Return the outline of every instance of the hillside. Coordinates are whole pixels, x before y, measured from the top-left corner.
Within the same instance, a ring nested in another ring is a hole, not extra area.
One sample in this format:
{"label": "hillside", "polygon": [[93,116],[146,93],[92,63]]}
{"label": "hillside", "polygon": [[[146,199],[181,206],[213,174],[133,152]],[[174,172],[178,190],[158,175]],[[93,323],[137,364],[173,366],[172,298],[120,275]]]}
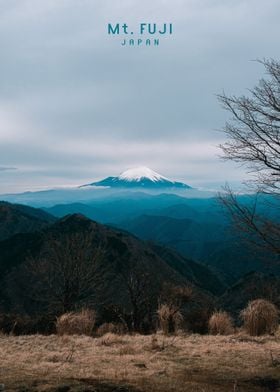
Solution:
{"label": "hillside", "polygon": [[219,298],[219,306],[234,315],[238,321],[240,311],[245,308],[248,302],[257,298],[264,298],[272,302],[280,308],[280,277],[272,274],[266,274],[253,272],[248,274],[243,277],[231,287],[226,290],[224,294]]}
{"label": "hillside", "polygon": [[[96,222],[80,214],[73,214],[57,219],[43,211],[23,206],[2,203],[2,233],[10,233],[10,237],[0,241],[0,306],[3,310],[31,314],[46,313],[47,306],[53,306],[53,313],[59,313],[63,310],[71,309],[69,300],[80,306],[85,303],[101,309],[101,316],[108,320],[116,316],[118,307],[124,309],[127,316],[131,311],[132,296],[136,297],[141,306],[148,307],[151,319],[164,284],[184,286],[192,285],[198,307],[209,303],[209,312],[215,305],[225,309],[236,316],[249,300],[263,296],[275,302],[275,294],[279,295],[279,278],[270,278],[274,274],[279,277],[280,266],[264,263],[243,247],[230,241],[219,242],[222,235],[221,225],[219,230],[214,230],[210,222],[204,225],[189,218],[181,219],[159,215],[143,215],[131,220],[125,227],[135,234]],[[210,268],[206,265],[207,259],[202,264],[183,254],[196,255],[196,251],[208,253]],[[178,207],[159,206],[177,213]],[[92,208],[83,204],[73,206],[73,212],[77,208]],[[116,204],[126,206],[124,201],[115,201],[112,208],[116,209]],[[130,208],[136,208],[138,200],[131,200]],[[166,197],[157,197],[162,203],[166,204]],[[114,306],[114,316],[106,308]],[[250,272],[255,270],[263,271],[261,275]],[[268,290],[264,292],[265,287],[273,289],[273,294]],[[186,212],[194,209],[187,207]],[[13,230],[18,234],[12,236]],[[188,311],[193,311],[189,305]],[[67,290],[67,283],[71,289]]]}
{"label": "hillside", "polygon": [[18,233],[28,233],[38,231],[55,222],[56,218],[50,214],[42,210],[22,205],[8,203],[6,202],[0,201],[0,240],[6,239]]}
{"label": "hillside", "polygon": [[225,290],[221,282],[205,267],[193,262],[178,255],[173,251],[163,252],[160,247],[154,247],[125,232],[99,224],[81,215],[75,214],[63,218],[39,232],[18,234],[0,242],[0,273],[1,279],[0,304],[5,311],[16,311],[20,313],[35,314],[44,314],[49,306],[55,314],[71,308],[69,304],[74,303],[80,306],[84,303],[98,308],[102,314],[109,307],[121,307],[128,315],[132,310],[134,301],[138,301],[137,312],[141,313],[138,307],[148,307],[152,317],[158,304],[157,299],[164,284],[185,286],[192,285],[201,307],[204,300],[208,303],[212,302],[212,296],[207,291],[215,294]]}
{"label": "hillside", "polygon": [[[172,249],[186,257],[200,262],[209,267],[229,285],[233,284],[244,275],[253,271],[258,271],[266,273],[280,273],[280,269],[271,254],[256,252],[246,244],[238,234],[230,225],[223,222],[221,217],[216,221],[207,215],[203,221],[199,215],[195,219],[185,218],[176,218],[168,216],[144,214],[116,225],[145,240],[149,240],[158,244],[164,245]],[[173,212],[179,210],[170,208],[168,210]]]}
{"label": "hillside", "polygon": [[150,244],[151,248],[171,267],[197,286],[212,293],[217,296],[218,296],[225,292],[227,285],[219,275],[205,265],[193,261],[184,257],[179,253],[169,248],[151,243]]}
{"label": "hillside", "polygon": [[[235,231],[227,215],[216,198],[196,199],[188,199],[172,194],[150,195],[139,192],[129,194],[124,192],[113,198],[106,198],[88,203],[63,204],[54,206],[45,210],[58,217],[62,217],[70,213],[79,212],[94,220],[114,226],[130,232],[141,239],[151,241],[172,249],[186,258],[202,263],[212,270],[227,285],[232,285],[245,274],[254,271],[279,274],[280,270],[275,265],[272,255],[257,253],[241,240],[239,233]],[[263,197],[258,207],[262,214],[269,216],[269,206],[274,202],[273,198]],[[240,195],[240,201],[248,205],[254,200],[253,196]]]}
{"label": "hillside", "polygon": [[[76,232],[83,233],[91,232],[93,235],[93,244],[106,247],[108,255],[108,249],[112,252],[119,251],[118,247],[126,252],[132,253],[137,260],[142,257],[143,252],[149,256],[155,257],[158,253],[162,253],[160,246],[153,248],[147,244],[128,233],[102,225],[87,218],[82,215],[78,214],[69,215],[57,221],[51,226],[49,223],[56,221],[52,216],[40,210],[30,208],[30,210],[40,217],[40,212],[45,217],[49,219],[48,227],[39,233],[20,235],[14,237],[0,243],[1,253],[0,257],[1,265],[11,265],[19,263],[24,260],[24,255],[23,248],[25,248],[25,253],[30,252],[32,255],[35,250],[33,252],[31,242],[35,247],[40,248],[43,237],[54,236],[65,236]],[[211,272],[201,265],[193,262],[169,250],[169,253],[178,259],[182,265],[188,266],[189,272],[185,277],[192,280],[193,266],[198,271],[208,272],[209,276],[212,276]],[[199,276],[204,274],[197,273],[196,279],[202,287]],[[15,216],[17,211],[10,203],[9,206],[10,210],[14,211]],[[169,262],[169,266],[176,270],[176,266]],[[6,224],[3,220],[2,224],[4,228]],[[21,211],[21,206],[16,207]],[[157,256],[156,260],[161,258]]]}

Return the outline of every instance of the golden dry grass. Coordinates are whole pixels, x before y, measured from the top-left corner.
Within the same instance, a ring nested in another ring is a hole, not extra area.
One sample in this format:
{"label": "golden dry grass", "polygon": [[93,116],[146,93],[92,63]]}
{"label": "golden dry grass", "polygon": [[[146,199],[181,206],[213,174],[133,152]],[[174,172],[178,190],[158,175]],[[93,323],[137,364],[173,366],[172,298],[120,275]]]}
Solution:
{"label": "golden dry grass", "polygon": [[266,300],[262,299],[259,299],[249,302],[248,306],[241,312],[241,316],[244,321],[244,326],[246,330],[249,334],[253,336],[257,336],[273,333],[277,330],[278,326],[279,316],[279,312],[276,306],[270,302]]}
{"label": "golden dry grass", "polygon": [[[93,338],[86,336],[43,336],[39,335],[27,336],[0,336],[0,383],[5,383],[7,391],[80,391],[111,392],[115,391],[176,392],[187,392],[261,391],[278,390],[277,383],[280,387],[280,335],[274,336],[252,337],[243,334],[226,336],[210,336],[190,335],[164,336],[160,334],[151,336],[131,335],[118,336],[111,333],[98,338]],[[119,390],[116,386],[123,386]]]}
{"label": "golden dry grass", "polygon": [[157,312],[160,325],[162,331],[167,335],[170,333],[174,333],[179,328],[180,324],[183,320],[183,317],[178,307],[174,305],[166,304],[162,304],[159,308]]}
{"label": "golden dry grass", "polygon": [[69,312],[62,315],[57,319],[56,324],[56,330],[59,335],[86,335],[90,336],[92,334],[95,323],[96,315],[94,311],[88,309],[84,309],[78,312]]}
{"label": "golden dry grass", "polygon": [[218,312],[214,312],[210,318],[208,323],[209,327],[209,332],[213,335],[229,335],[235,332],[234,331],[234,330],[232,318],[230,316],[227,312],[220,311]]}

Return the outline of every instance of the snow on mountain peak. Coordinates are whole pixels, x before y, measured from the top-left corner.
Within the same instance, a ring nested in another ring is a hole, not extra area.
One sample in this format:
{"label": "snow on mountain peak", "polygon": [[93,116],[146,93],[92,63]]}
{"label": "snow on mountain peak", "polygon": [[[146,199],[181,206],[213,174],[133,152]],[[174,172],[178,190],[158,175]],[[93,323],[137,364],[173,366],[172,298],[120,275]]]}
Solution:
{"label": "snow on mountain peak", "polygon": [[84,185],[85,186],[91,186],[115,188],[124,188],[129,189],[133,188],[135,189],[139,188],[144,189],[163,189],[174,188],[187,189],[191,188],[190,186],[181,182],[172,181],[167,178],[144,166],[139,167],[130,169],[125,171],[116,177],[112,176],[103,179],[103,180]]}
{"label": "snow on mountain peak", "polygon": [[161,181],[168,181],[173,182],[167,178],[144,166],[143,166],[135,168],[129,169],[120,174],[118,177],[120,180],[129,181],[140,181],[144,179],[148,179],[154,182]]}

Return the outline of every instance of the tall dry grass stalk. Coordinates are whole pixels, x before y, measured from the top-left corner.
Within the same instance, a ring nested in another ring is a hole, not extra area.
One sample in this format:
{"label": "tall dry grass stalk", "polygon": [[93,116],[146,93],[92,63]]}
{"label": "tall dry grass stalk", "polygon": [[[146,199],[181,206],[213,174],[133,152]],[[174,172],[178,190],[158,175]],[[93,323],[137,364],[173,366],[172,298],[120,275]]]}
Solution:
{"label": "tall dry grass stalk", "polygon": [[242,311],[240,315],[244,322],[244,327],[247,332],[252,336],[258,336],[266,334],[271,334],[277,331],[278,327],[279,316],[279,312],[276,306],[270,302],[266,300],[262,299],[259,299],[249,302],[248,306]]}
{"label": "tall dry grass stalk", "polygon": [[208,326],[209,330],[209,333],[213,335],[229,335],[234,333],[233,321],[229,314],[226,312],[220,311],[218,311],[213,313],[209,320]]}
{"label": "tall dry grass stalk", "polygon": [[159,308],[157,312],[159,321],[160,327],[164,334],[168,335],[169,334],[176,332],[182,323],[183,321],[183,317],[180,311],[177,306],[165,304],[164,304],[159,307]]}
{"label": "tall dry grass stalk", "polygon": [[69,312],[62,315],[57,319],[56,324],[56,330],[59,335],[86,335],[91,336],[92,334],[96,319],[96,315],[95,311],[88,309],[84,309],[79,312]]}

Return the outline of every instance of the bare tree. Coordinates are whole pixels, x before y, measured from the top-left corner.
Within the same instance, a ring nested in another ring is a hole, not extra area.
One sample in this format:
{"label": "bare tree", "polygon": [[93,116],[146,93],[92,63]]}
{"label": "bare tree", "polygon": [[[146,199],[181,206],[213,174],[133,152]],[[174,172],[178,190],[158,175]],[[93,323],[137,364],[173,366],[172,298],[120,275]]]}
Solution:
{"label": "bare tree", "polygon": [[[262,196],[259,192],[250,198],[251,202],[241,202],[229,186],[224,187],[225,193],[219,195],[220,200],[223,205],[230,214],[236,228],[246,242],[262,251],[266,250],[275,255],[280,255],[280,224],[274,219],[269,217],[262,212],[258,212],[258,200]],[[267,207],[271,206],[272,209],[277,208],[276,204],[270,203]]]}
{"label": "bare tree", "polygon": [[232,116],[231,122],[226,123],[224,131],[228,137],[228,141],[223,145],[221,145],[225,158],[238,162],[246,164],[256,175],[255,180],[259,190],[275,194],[279,194],[280,188],[280,62],[272,60],[265,60],[260,62],[265,66],[268,77],[267,79],[261,79],[258,86],[251,90],[250,89],[251,97],[240,96],[242,97],[219,95],[218,97],[224,108],[230,112]]}
{"label": "bare tree", "polygon": [[91,232],[88,233],[74,233],[66,235],[62,235],[57,238],[51,235],[44,239],[44,243],[42,248],[38,257],[32,257],[25,263],[23,273],[26,279],[25,290],[24,296],[26,295],[39,305],[46,308],[53,313],[63,313],[85,305],[92,305],[102,289],[104,291],[104,273],[103,253],[101,249],[93,245]]}
{"label": "bare tree", "polygon": [[[253,243],[270,250],[276,255],[280,255],[280,222],[273,218],[279,213],[280,181],[280,62],[273,60],[264,60],[259,62],[264,65],[267,75],[267,79],[261,79],[257,87],[251,90],[249,97],[228,96],[224,94],[217,96],[223,106],[232,116],[231,120],[226,123],[224,130],[227,136],[227,141],[221,146],[225,159],[234,161],[245,165],[253,175],[253,179],[250,183],[256,192],[256,198],[250,205],[241,203],[238,197],[227,186],[225,194],[219,197],[230,212],[239,229],[246,234],[246,239]],[[275,214],[271,213],[269,217],[262,214],[261,210],[257,208],[259,201],[265,193],[269,195],[271,200],[270,211],[275,208]]]}
{"label": "bare tree", "polygon": [[130,328],[135,331],[142,332],[146,329],[151,328],[154,305],[153,304],[156,287],[156,278],[152,277],[142,261],[143,260],[134,260],[136,261],[127,260],[125,268],[119,267],[119,271],[118,273],[126,292],[129,303],[131,322]]}

